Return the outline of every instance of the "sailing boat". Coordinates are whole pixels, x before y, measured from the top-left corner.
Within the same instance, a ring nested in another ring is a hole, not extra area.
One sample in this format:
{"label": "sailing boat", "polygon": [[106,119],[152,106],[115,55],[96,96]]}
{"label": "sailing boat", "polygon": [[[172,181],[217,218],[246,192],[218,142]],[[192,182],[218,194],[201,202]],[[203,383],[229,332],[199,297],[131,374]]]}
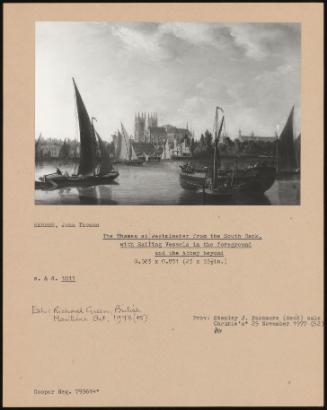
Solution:
{"label": "sailing boat", "polygon": [[163,151],[161,157],[162,160],[170,160],[171,158],[171,154],[169,144],[168,138],[167,137],[165,144],[163,148]]}
{"label": "sailing boat", "polygon": [[101,176],[106,175],[113,171],[113,165],[108,151],[103,140],[101,138],[97,131],[95,129],[95,133],[98,141],[98,144],[100,152],[100,162],[98,165],[97,174]]}
{"label": "sailing boat", "polygon": [[[104,143],[95,129],[93,123],[93,119],[91,121],[77,86],[73,77],[73,83],[75,94],[79,125],[80,143],[80,155],[78,173],[70,175],[67,173],[63,174],[58,167],[57,172],[40,177],[41,184],[43,183],[45,187],[49,185],[51,186],[84,185],[93,185],[110,183],[120,174],[113,169],[111,161],[105,147]],[[97,148],[99,148],[100,154],[100,164],[98,163],[97,152]]]}
{"label": "sailing boat", "polygon": [[143,165],[144,161],[144,158],[140,158],[136,155],[131,138],[129,138],[128,134],[123,124],[121,122],[121,133],[119,133],[119,137],[121,140],[120,148],[119,157],[118,157],[120,161],[127,165],[134,166],[138,166]]}
{"label": "sailing boat", "polygon": [[219,125],[219,111],[224,112],[221,107],[216,107],[214,127],[214,146],[212,164],[212,172],[210,177],[207,167],[197,171],[192,165],[188,164],[181,166],[182,171],[180,174],[180,183],[183,188],[196,190],[201,189],[204,194],[208,194],[220,198],[227,198],[239,193],[244,192],[252,194],[261,194],[268,190],[274,183],[276,176],[276,167],[265,163],[258,163],[244,170],[238,169],[236,165],[232,170],[225,170],[221,169],[221,162],[219,150],[219,142],[225,120],[224,113]]}
{"label": "sailing boat", "polygon": [[293,106],[287,120],[285,125],[278,139],[277,144],[278,151],[277,160],[277,169],[278,175],[284,175],[293,174],[297,172],[297,168],[295,151],[295,147],[293,135],[294,106]]}
{"label": "sailing boat", "polygon": [[186,146],[186,137],[185,135],[183,142],[180,144],[178,144],[176,138],[174,140],[174,147],[171,158],[177,160],[182,159],[191,158],[192,156],[190,152],[189,147]]}
{"label": "sailing boat", "polygon": [[125,161],[128,157],[128,145],[125,140],[121,132],[118,129],[117,134],[117,139],[118,143],[117,144],[116,153],[115,158],[116,156],[116,162],[120,163]]}

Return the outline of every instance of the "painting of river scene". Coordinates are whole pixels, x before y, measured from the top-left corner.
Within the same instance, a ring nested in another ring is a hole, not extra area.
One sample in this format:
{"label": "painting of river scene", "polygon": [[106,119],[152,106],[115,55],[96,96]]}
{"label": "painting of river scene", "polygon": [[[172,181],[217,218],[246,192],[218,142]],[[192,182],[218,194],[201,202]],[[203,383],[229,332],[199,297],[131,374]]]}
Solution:
{"label": "painting of river scene", "polygon": [[301,26],[296,23],[256,23],[136,22],[37,22],[36,27],[36,54],[35,204],[42,205],[300,205],[301,171],[300,72]]}
{"label": "painting of river scene", "polygon": [[[112,204],[133,205],[145,204],[150,205],[175,205],[182,204],[187,205],[210,204],[217,204],[217,200],[209,196],[203,197],[202,191],[185,190],[181,188],[178,178],[179,170],[179,162],[166,161],[159,164],[149,163],[142,167],[133,168],[123,165],[117,167],[121,183],[115,183],[108,185],[102,185],[90,187],[71,187],[49,190],[37,190],[35,197],[36,204],[69,204],[74,205],[83,204],[88,205],[97,204],[108,205]],[[294,205],[300,203],[300,184],[298,176],[288,176],[275,181],[271,189],[261,196],[257,197],[246,195],[221,200],[219,203],[227,205],[235,205],[239,204],[248,205],[270,205],[285,204]],[[74,164],[60,162],[56,164],[44,162],[36,168],[37,177],[51,172],[55,165],[70,172],[74,172]],[[135,185],[141,187],[136,197],[135,193]],[[142,183],[146,178],[147,184]]]}

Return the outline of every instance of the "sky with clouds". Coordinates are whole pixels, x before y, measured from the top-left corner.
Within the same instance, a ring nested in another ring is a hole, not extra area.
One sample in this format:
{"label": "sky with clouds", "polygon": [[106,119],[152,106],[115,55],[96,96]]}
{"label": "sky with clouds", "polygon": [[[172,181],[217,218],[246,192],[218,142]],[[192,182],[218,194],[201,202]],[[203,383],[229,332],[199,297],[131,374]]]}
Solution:
{"label": "sky with clouds", "polygon": [[139,112],[158,112],[159,124],[171,124],[184,128],[188,122],[190,128],[194,129],[196,138],[207,129],[212,130],[215,106],[219,105],[225,109],[226,130],[232,137],[236,137],[240,128],[245,135],[253,132],[257,135],[270,136],[283,127],[292,106],[295,105],[295,133],[300,132],[300,84],[301,24],[247,23],[224,24],[220,23],[171,22],[161,23],[69,22],[37,22],[36,27],[36,137],[41,132],[46,137],[77,138],[78,133],[76,112],[72,81],[74,76],[90,116],[97,117],[97,128],[104,139],[109,140],[111,135],[123,122],[130,133],[134,133],[134,113]]}

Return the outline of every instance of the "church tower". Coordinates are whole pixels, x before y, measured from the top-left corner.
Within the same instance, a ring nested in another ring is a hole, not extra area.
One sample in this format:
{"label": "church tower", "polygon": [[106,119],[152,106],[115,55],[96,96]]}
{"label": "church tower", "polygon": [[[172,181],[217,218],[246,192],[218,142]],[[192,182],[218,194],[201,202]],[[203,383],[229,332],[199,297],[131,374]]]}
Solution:
{"label": "church tower", "polygon": [[135,115],[135,119],[134,136],[136,142],[144,142],[145,138],[146,122],[146,114],[144,113],[139,113]]}
{"label": "church tower", "polygon": [[158,127],[158,122],[157,113],[150,113],[149,115],[148,113],[147,124],[147,129],[149,129],[151,127]]}

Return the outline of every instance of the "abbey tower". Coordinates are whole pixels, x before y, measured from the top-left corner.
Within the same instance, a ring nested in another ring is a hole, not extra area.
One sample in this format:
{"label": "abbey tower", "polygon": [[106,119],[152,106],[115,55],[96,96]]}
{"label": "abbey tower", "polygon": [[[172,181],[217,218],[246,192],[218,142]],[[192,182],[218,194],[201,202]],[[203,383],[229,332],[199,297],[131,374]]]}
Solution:
{"label": "abbey tower", "polygon": [[149,114],[143,113],[139,113],[135,115],[135,119],[134,136],[136,142],[147,142],[146,139],[146,134],[150,127],[158,127],[158,118],[156,113],[147,113]]}

